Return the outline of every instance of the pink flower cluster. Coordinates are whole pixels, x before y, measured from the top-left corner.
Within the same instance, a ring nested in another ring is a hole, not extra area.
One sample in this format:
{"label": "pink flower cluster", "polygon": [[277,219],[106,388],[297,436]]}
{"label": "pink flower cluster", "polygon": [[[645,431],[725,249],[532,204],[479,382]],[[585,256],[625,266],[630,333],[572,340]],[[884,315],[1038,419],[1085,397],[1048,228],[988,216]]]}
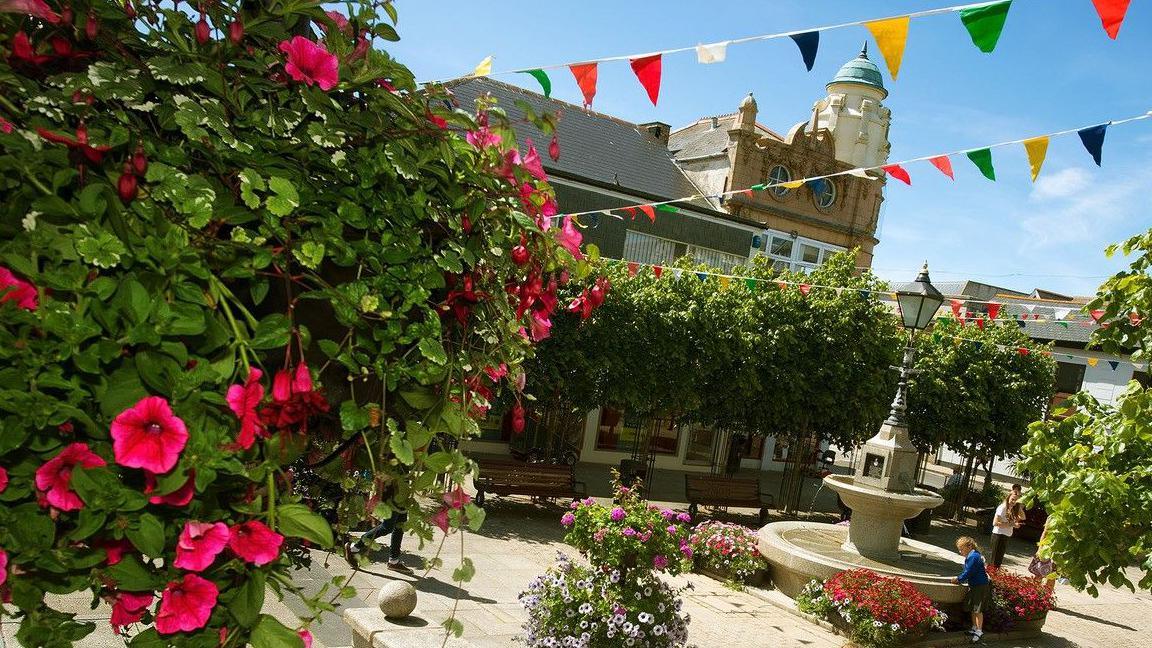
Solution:
{"label": "pink flower cluster", "polygon": [[939,613],[929,598],[920,592],[908,581],[894,577],[887,577],[867,569],[858,569],[838,573],[823,584],[824,593],[836,604],[866,611],[875,621],[887,624],[895,624],[907,631],[925,627],[938,617]]}

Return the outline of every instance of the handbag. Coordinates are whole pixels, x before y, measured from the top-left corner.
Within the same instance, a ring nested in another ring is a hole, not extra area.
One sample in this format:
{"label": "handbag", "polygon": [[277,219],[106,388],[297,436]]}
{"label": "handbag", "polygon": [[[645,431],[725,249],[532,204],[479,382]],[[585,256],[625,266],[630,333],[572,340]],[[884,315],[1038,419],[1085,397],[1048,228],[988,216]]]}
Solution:
{"label": "handbag", "polygon": [[1052,560],[1047,560],[1041,559],[1037,556],[1033,556],[1028,567],[1028,571],[1035,576],[1042,578],[1049,576],[1054,570],[1054,566]]}

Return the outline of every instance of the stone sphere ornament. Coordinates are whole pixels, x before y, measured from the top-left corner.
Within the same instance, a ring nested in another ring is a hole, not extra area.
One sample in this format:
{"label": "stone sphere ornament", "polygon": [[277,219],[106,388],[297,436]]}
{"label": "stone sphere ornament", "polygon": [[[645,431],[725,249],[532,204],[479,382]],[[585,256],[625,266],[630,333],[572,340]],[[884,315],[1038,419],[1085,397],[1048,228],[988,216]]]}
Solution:
{"label": "stone sphere ornament", "polygon": [[401,619],[410,615],[417,606],[417,590],[407,581],[393,580],[383,584],[377,593],[377,605],[387,618],[394,619]]}

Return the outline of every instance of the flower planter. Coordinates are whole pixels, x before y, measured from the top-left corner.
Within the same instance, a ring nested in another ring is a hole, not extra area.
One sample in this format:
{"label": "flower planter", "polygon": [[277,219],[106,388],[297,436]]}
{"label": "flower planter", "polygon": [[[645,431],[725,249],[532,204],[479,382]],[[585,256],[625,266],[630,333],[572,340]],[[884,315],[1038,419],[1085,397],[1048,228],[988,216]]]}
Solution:
{"label": "flower planter", "polygon": [[759,570],[749,578],[744,580],[738,579],[731,570],[718,569],[707,566],[697,566],[693,571],[702,575],[724,582],[735,582],[740,584],[759,587],[766,586],[769,582],[768,569]]}

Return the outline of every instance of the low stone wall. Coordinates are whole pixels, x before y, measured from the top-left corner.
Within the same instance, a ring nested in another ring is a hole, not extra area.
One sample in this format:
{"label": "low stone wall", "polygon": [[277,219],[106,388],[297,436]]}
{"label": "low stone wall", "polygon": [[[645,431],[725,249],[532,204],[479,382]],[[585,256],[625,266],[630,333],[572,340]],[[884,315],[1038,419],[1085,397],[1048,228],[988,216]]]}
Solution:
{"label": "low stone wall", "polygon": [[353,638],[353,648],[439,648],[443,645],[447,648],[476,648],[474,644],[463,638],[450,637],[445,644],[444,638],[445,630],[437,625],[416,625],[414,621],[388,619],[378,608],[353,608],[344,611],[343,618],[352,630]]}

